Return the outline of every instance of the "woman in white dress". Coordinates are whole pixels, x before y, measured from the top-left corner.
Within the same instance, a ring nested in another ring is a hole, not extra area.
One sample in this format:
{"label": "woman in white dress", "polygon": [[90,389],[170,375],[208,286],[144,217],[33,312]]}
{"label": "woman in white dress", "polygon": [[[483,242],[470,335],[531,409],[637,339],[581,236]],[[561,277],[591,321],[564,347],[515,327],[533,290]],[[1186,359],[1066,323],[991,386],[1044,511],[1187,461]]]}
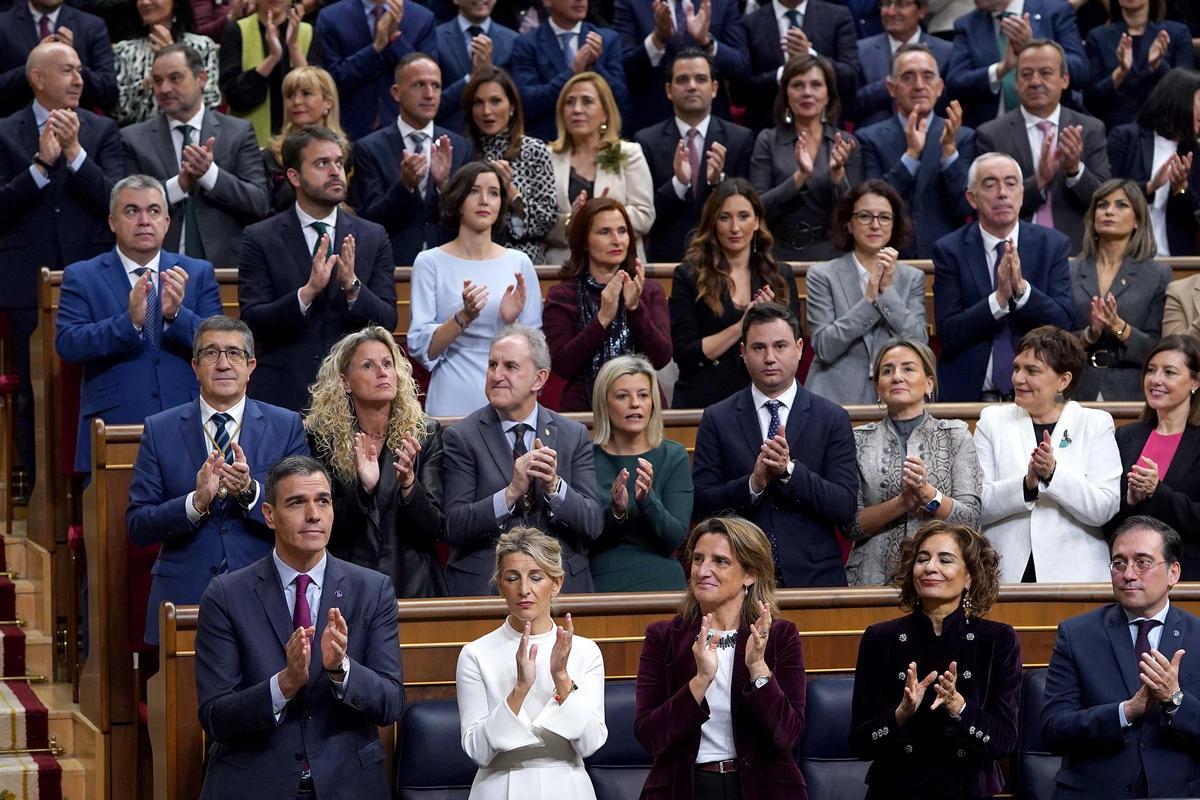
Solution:
{"label": "woman in white dress", "polygon": [[411,281],[410,325],[408,343],[411,355],[432,373],[424,411],[433,416],[463,416],[487,404],[484,390],[487,361],[491,341],[500,328],[516,322],[535,328],[542,327],[542,300],[537,275],[528,254],[496,244],[493,237],[505,228],[509,205],[504,178],[494,165],[481,162],[466,163],[451,179],[442,197],[442,225],[458,231],[456,238],[442,246],[418,253],[414,263]]}
{"label": "woman in white dress", "polygon": [[496,552],[496,570],[493,577],[508,607],[508,617],[498,629],[466,645],[459,655],[456,678],[463,750],[480,766],[471,789],[470,800],[525,800],[529,798],[553,798],[557,800],[594,800],[595,793],[582,760],[599,749],[608,738],[604,718],[604,664],[599,648],[591,640],[575,635],[569,613],[561,625],[555,625],[550,608],[562,585],[564,572],[559,541],[535,529],[516,527],[499,536]]}

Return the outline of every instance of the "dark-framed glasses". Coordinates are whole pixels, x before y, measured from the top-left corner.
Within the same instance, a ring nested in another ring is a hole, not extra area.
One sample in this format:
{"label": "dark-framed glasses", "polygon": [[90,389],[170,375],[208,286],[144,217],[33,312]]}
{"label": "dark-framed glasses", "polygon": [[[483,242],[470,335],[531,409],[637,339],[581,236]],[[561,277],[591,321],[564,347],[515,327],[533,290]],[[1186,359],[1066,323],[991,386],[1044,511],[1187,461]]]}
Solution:
{"label": "dark-framed glasses", "polygon": [[211,346],[200,349],[197,355],[197,361],[203,365],[215,365],[223,354],[231,365],[242,365],[248,361],[249,355],[247,351],[241,348],[231,348],[223,349]]}
{"label": "dark-framed glasses", "polygon": [[894,215],[889,212],[884,212],[876,214],[868,211],[859,211],[852,214],[853,219],[861,225],[865,226],[869,226],[877,222],[882,226],[886,226],[891,225],[894,221]]}

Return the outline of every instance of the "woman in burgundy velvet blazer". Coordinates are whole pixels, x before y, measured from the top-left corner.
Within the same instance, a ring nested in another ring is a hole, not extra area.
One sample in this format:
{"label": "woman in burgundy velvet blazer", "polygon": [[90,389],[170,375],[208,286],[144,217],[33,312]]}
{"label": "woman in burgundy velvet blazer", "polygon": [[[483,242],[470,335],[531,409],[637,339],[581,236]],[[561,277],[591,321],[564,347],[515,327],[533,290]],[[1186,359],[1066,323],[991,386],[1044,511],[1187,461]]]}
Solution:
{"label": "woman in burgundy velvet blazer", "polygon": [[648,627],[638,669],[635,736],[655,758],[641,795],[644,800],[704,800],[711,797],[807,800],[806,783],[792,755],[804,728],[805,671],[800,637],[793,622],[771,616],[777,612],[771,544],[758,526],[738,517],[717,517],[702,522],[691,532],[686,547],[690,582],[678,617],[652,624]]}

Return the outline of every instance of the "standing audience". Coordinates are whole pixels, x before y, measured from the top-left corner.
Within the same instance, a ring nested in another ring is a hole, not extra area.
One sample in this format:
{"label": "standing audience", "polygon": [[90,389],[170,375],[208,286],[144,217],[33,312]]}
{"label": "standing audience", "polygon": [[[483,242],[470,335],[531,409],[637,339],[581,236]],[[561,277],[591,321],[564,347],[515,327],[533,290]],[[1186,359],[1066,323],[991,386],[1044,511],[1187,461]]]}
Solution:
{"label": "standing audience", "polygon": [[[877,5],[884,31],[858,40],[859,78],[852,115],[860,127],[885,121],[893,115],[893,98],[886,79],[894,74],[894,60],[901,48],[910,45],[924,45],[933,57],[937,75],[944,75],[948,66],[953,46],[945,39],[928,33],[923,26],[929,12],[930,0],[880,0]],[[930,108],[935,102],[944,107],[945,102],[934,96],[930,102]]]}
{"label": "standing audience", "polygon": [[470,103],[464,108],[462,101],[468,83],[483,74],[498,69],[506,71],[510,69],[513,47],[519,34],[491,18],[497,0],[455,0],[458,12],[453,18],[437,25],[436,33],[438,60],[444,82],[443,99],[437,118],[439,124],[456,132],[464,131],[464,123],[472,116]]}

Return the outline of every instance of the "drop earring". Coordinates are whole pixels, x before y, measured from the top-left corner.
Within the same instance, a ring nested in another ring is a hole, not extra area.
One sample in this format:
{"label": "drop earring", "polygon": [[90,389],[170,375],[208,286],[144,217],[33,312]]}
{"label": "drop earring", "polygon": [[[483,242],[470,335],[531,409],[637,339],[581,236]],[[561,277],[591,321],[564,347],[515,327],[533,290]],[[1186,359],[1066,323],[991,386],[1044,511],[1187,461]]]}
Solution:
{"label": "drop earring", "polygon": [[787,124],[792,124],[794,119],[790,108],[784,113],[784,122]]}
{"label": "drop earring", "polygon": [[974,612],[974,608],[969,586],[964,592],[962,600],[964,615],[968,624],[970,619]]}

